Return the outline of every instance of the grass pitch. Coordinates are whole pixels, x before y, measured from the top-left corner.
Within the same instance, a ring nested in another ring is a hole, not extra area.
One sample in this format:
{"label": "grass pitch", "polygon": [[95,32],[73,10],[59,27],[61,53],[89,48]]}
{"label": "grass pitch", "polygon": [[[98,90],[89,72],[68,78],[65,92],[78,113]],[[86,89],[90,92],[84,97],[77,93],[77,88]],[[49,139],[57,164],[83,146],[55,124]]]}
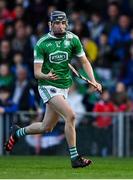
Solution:
{"label": "grass pitch", "polygon": [[50,157],[42,156],[5,156],[1,157],[0,158],[0,178],[15,179],[47,179],[94,179],[92,178],[99,179],[104,179],[116,178],[114,179],[120,178],[120,179],[124,178],[128,179],[129,178],[133,178],[133,158],[110,158],[112,157],[106,158],[96,158],[92,157],[93,162],[94,162],[92,166],[84,168],[76,169],[72,169],[70,165],[70,162],[69,157],[65,157],[49,156]]}

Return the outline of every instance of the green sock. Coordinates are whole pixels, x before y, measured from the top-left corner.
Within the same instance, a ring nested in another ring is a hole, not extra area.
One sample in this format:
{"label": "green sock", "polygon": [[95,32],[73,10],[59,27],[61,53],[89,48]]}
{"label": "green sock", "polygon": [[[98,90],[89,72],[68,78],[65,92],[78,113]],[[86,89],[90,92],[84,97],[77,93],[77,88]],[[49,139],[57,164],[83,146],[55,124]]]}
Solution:
{"label": "green sock", "polygon": [[71,147],[70,149],[69,147],[70,156],[73,161],[78,155],[77,148],[75,147]]}
{"label": "green sock", "polygon": [[25,128],[21,128],[17,130],[16,133],[16,134],[18,138],[22,137],[26,135]]}

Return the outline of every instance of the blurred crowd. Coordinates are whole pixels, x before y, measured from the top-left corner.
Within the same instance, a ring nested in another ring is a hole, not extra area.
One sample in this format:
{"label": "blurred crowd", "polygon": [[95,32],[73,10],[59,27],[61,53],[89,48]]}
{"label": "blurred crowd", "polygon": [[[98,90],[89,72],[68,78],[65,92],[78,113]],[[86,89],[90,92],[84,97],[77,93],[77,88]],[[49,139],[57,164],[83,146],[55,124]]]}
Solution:
{"label": "blurred crowd", "polygon": [[[84,47],[85,52],[93,67],[96,79],[103,85],[103,92],[101,96],[97,93],[92,93],[92,89],[82,80],[74,77],[74,83],[70,91],[68,100],[73,109],[77,112],[83,114],[86,112],[133,112],[133,20],[133,5],[132,1],[118,0],[91,1],[83,0],[81,5],[79,0],[72,1],[68,0],[63,1],[59,0],[52,0],[48,1],[44,0],[0,0],[0,114],[21,111],[35,111],[40,112],[40,109],[45,112],[45,107],[42,103],[37,90],[37,81],[34,77],[33,68],[33,49],[38,39],[50,30],[47,25],[50,13],[54,10],[61,10],[67,13],[69,21],[69,30],[78,35]],[[102,128],[110,127],[112,121],[110,117],[100,117],[95,118],[93,124],[95,127]],[[72,62],[82,75],[86,76],[78,60],[74,58]],[[83,117],[79,117],[77,123],[78,125],[83,119]]]}

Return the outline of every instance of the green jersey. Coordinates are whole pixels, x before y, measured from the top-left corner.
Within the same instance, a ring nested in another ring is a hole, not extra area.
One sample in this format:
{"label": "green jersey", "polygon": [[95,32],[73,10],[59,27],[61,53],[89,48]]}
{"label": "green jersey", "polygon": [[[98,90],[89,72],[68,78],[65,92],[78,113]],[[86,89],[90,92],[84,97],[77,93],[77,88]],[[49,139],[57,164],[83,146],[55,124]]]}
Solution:
{"label": "green jersey", "polygon": [[69,67],[68,64],[74,56],[76,56],[80,57],[84,55],[85,54],[81,43],[79,39],[76,35],[71,32],[67,31],[65,36],[61,38],[58,38],[54,36],[49,33],[45,35],[41,38],[38,41],[34,49],[34,63],[43,63],[42,66],[42,71],[44,74],[48,74],[51,70],[60,78],[57,80],[47,80],[41,79],[43,80],[38,80],[39,85],[51,85],[60,88],[64,89],[70,87],[72,83],[72,80]]}

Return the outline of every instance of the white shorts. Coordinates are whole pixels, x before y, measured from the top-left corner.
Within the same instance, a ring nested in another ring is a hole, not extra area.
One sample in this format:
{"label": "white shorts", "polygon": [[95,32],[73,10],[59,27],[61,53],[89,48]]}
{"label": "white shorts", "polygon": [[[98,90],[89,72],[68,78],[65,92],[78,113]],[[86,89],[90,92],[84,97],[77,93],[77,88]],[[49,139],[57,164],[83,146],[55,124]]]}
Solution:
{"label": "white shorts", "polygon": [[64,96],[65,100],[67,98],[69,89],[70,88],[66,89],[61,89],[53,86],[49,86],[43,85],[42,86],[38,86],[38,90],[41,97],[44,103],[48,102],[51,98],[55,96],[60,95]]}

